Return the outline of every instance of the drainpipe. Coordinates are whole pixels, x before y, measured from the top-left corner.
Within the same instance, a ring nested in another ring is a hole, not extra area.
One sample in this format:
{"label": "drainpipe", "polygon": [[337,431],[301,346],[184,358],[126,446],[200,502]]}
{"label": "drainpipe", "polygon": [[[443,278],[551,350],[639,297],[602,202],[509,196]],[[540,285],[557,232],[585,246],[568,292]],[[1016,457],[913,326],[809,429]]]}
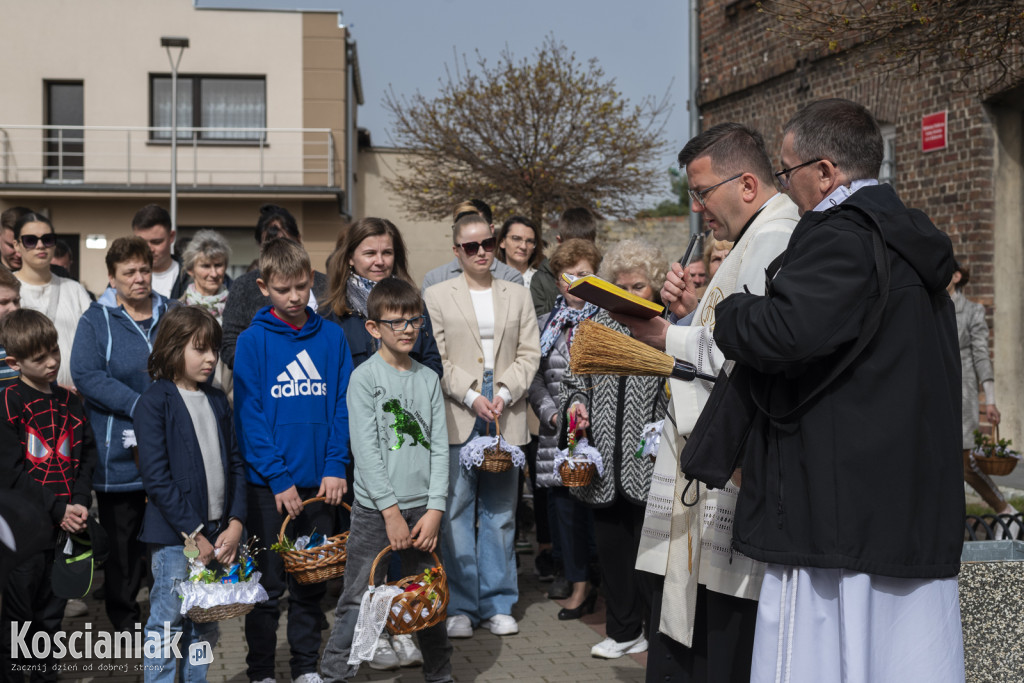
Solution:
{"label": "drainpipe", "polygon": [[[690,91],[688,103],[690,135],[691,139],[701,132],[701,117],[698,102],[698,96],[700,89],[700,70],[699,57],[700,53],[699,10],[699,0],[689,0],[690,15],[689,20],[689,81]],[[691,211],[689,215],[691,236],[700,233],[703,228],[701,215]]]}
{"label": "drainpipe", "polygon": [[345,129],[344,192],[341,213],[350,220],[356,215],[358,209],[355,198],[355,187],[358,149],[357,106],[364,103],[361,85],[356,42],[349,39],[350,33],[346,27],[346,84]]}

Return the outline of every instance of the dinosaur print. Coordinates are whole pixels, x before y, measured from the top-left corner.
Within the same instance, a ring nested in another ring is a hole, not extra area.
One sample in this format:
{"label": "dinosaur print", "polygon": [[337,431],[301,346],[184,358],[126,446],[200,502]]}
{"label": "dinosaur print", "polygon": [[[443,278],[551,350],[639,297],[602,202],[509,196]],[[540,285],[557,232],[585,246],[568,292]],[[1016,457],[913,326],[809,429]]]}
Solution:
{"label": "dinosaur print", "polygon": [[393,451],[401,448],[406,436],[410,437],[414,446],[417,442],[429,450],[431,446],[424,436],[421,426],[413,415],[405,410],[397,399],[389,399],[382,407],[383,411],[394,415],[395,421],[391,426],[398,442],[389,449]]}

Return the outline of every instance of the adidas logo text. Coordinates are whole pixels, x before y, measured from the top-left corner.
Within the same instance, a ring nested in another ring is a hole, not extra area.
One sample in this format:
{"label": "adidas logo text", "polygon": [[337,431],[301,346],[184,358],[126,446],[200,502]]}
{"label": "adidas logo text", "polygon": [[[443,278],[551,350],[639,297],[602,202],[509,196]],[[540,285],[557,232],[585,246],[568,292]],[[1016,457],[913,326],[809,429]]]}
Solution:
{"label": "adidas logo text", "polygon": [[302,350],[295,359],[286,366],[286,370],[277,376],[277,382],[271,389],[271,397],[276,398],[283,398],[299,396],[324,396],[327,392],[327,383],[322,381],[322,378],[307,351]]}

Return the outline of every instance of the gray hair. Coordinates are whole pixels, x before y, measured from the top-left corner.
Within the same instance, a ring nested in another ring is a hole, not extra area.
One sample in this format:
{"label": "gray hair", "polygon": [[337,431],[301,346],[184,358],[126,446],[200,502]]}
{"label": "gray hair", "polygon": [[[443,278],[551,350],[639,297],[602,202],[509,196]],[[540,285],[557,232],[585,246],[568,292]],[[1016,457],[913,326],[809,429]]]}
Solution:
{"label": "gray hair", "polygon": [[631,239],[621,241],[613,245],[606,253],[601,263],[599,271],[599,277],[613,283],[617,277],[623,273],[635,271],[640,271],[647,277],[655,293],[659,292],[664,284],[668,268],[668,262],[661,250],[647,241],[640,239]]}
{"label": "gray hair", "polygon": [[214,230],[205,229],[197,232],[190,241],[183,254],[183,267],[186,272],[192,270],[196,260],[201,257],[210,260],[216,260],[222,257],[226,263],[230,260],[231,250],[225,238]]}
{"label": "gray hair", "polygon": [[798,158],[796,164],[816,159],[828,159],[850,180],[877,178],[883,160],[884,152],[881,131],[875,119],[864,106],[846,99],[832,98],[813,102],[797,112],[786,124],[783,131],[783,135],[793,134],[793,149]]}

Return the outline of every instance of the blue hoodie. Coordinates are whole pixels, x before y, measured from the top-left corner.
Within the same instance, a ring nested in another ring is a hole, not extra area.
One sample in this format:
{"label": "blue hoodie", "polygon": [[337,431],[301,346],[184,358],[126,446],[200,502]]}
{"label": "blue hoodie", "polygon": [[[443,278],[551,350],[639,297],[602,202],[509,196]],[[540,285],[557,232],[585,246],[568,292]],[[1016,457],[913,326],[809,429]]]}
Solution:
{"label": "blue hoodie", "polygon": [[346,339],[339,326],[327,323],[308,307],[308,319],[302,328],[297,330],[272,314],[272,307],[266,306],[259,311],[249,327],[237,337],[234,371],[235,427],[246,468],[246,480],[252,484],[270,487],[275,495],[292,487],[319,487],[324,476],[345,478],[349,457],[347,444],[349,436],[346,394],[353,365]]}
{"label": "blue hoodie", "polygon": [[93,478],[93,489],[103,492],[143,491],[143,483],[131,448],[124,445],[125,430],[133,430],[133,418],[136,402],[151,383],[147,368],[152,346],[157,334],[159,320],[169,308],[178,304],[152,292],[152,320],[148,330],[132,319],[116,301],[116,291],[109,287],[101,297],[88,308],[79,321],[74,340],[70,361],[72,378],[85,400],[86,411],[96,439],[99,459]]}

